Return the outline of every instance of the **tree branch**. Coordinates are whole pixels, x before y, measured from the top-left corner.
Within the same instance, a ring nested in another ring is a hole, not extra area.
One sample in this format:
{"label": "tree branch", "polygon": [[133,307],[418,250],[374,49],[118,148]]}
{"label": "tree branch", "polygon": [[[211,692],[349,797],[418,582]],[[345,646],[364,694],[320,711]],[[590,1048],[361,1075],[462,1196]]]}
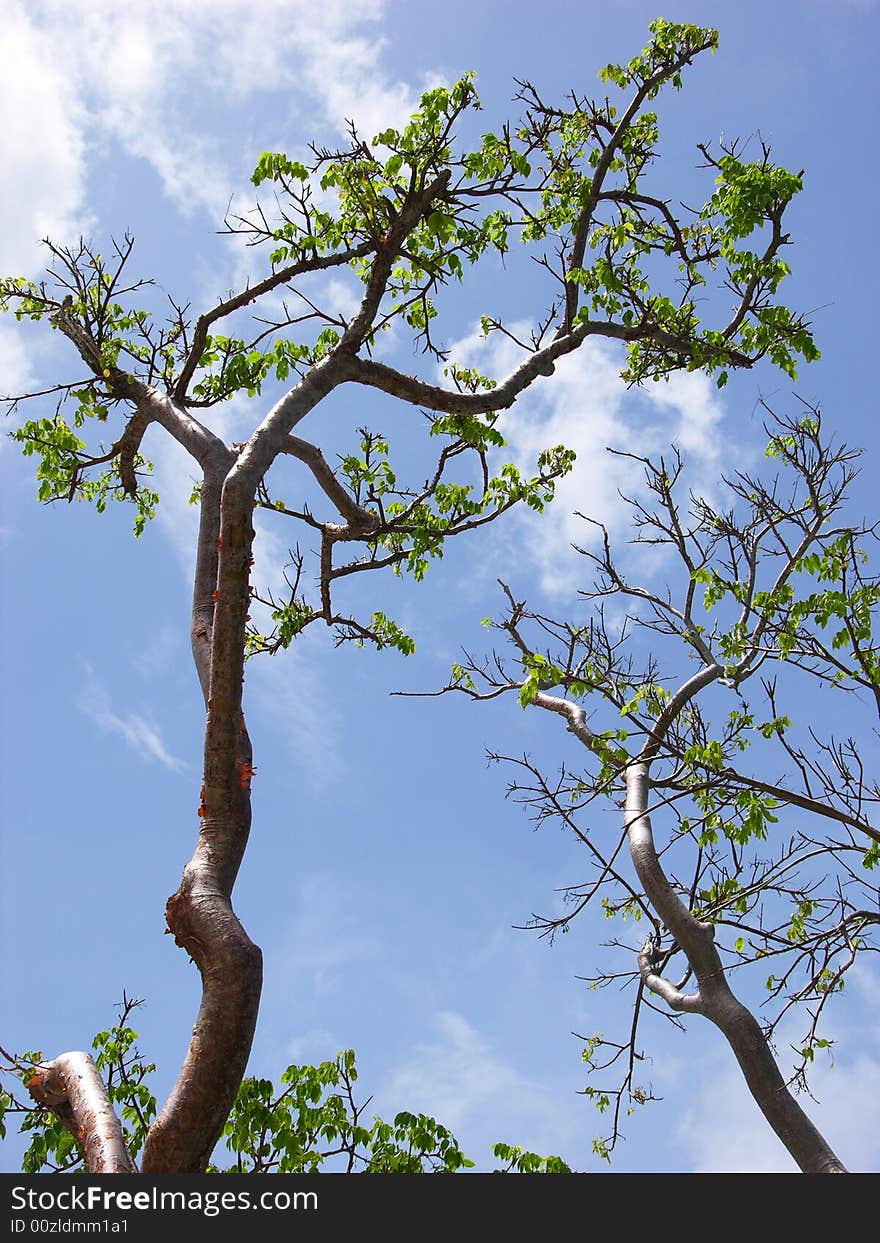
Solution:
{"label": "tree branch", "polygon": [[51,1110],[74,1136],[84,1151],[89,1172],[93,1174],[116,1174],[137,1172],[123,1140],[122,1129],[94,1061],[87,1052],[70,1052],[37,1067],[27,1080],[26,1085],[32,1097],[38,1104]]}
{"label": "tree branch", "polygon": [[307,441],[292,435],[282,442],[280,452],[294,457],[308,465],[316,481],[344,518],[354,527],[367,533],[379,527],[379,517],[360,506],[345,487],[340,483],[318,447]]}
{"label": "tree branch", "polygon": [[[539,377],[552,375],[556,361],[579,347],[588,337],[597,336],[624,342],[650,341],[684,358],[690,357],[697,349],[692,342],[647,324],[626,325],[590,319],[530,354],[505,381],[485,392],[469,393],[444,389],[400,372],[386,364],[361,358],[356,359],[349,379],[380,390],[416,406],[452,414],[482,414],[509,408],[520,394]],[[752,361],[747,355],[724,349],[724,357],[738,367],[751,368]]]}
{"label": "tree branch", "polygon": [[373,243],[369,241],[336,254],[301,260],[280,269],[256,284],[221,302],[197,319],[192,343],[180,375],[173,389],[173,397],[182,402],[204,351],[211,324],[248,305],[272,290],[298,276],[330,268],[344,266],[354,259],[368,255],[373,248]]}
{"label": "tree branch", "polygon": [[[734,1052],[750,1090],[764,1116],[802,1170],[815,1173],[846,1172],[844,1167],[799,1105],[785,1083],[758,1022],[730,990],[714,940],[713,926],[697,920],[678,898],[668,880],[656,852],[651,825],[647,810],[650,763],[640,758],[626,769],[626,820],[634,866],[650,902],[686,956],[699,985],[698,1001],[691,1004],[721,1029]],[[639,961],[641,971],[653,979],[643,948]],[[661,980],[656,990],[674,996],[677,990]]]}

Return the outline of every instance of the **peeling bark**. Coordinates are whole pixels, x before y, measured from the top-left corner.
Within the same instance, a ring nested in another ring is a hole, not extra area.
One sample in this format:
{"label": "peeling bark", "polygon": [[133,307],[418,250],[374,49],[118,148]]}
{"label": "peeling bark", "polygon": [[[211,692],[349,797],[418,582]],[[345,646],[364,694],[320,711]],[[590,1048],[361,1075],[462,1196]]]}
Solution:
{"label": "peeling bark", "polygon": [[41,1064],[27,1081],[28,1090],[37,1103],[50,1109],[74,1136],[84,1151],[89,1172],[93,1174],[136,1173],[135,1167],[124,1143],[121,1125],[93,1059],[87,1052],[68,1052],[48,1063]]}

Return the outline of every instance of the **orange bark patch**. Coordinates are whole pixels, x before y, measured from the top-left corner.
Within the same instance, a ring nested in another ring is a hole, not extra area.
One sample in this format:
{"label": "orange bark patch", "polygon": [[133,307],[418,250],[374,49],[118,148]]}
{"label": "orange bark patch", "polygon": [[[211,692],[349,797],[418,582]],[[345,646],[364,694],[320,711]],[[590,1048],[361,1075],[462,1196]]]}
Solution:
{"label": "orange bark patch", "polygon": [[239,777],[240,790],[246,790],[250,788],[251,780],[256,770],[251,764],[241,762],[237,764],[237,769]]}

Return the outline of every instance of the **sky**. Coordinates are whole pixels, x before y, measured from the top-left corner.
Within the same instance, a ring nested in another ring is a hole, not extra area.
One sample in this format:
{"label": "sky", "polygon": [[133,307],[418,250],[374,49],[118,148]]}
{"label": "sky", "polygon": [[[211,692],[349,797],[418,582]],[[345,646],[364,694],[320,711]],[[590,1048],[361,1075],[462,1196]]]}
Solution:
{"label": "sky", "polygon": [[[734,377],[722,394],[697,374],[634,393],[623,386],[614,350],[591,343],[518,405],[505,429],[518,462],[560,441],[577,450],[577,466],[542,519],[510,516],[448,552],[418,587],[370,576],[370,598],[414,635],[416,655],[338,649],[311,630],[291,651],[249,665],[245,705],[255,750],[254,826],[234,905],[265,957],[265,991],[250,1071],[276,1079],[290,1061],[320,1061],[353,1046],[376,1112],[425,1111],[447,1124],[481,1167],[496,1139],[563,1156],[576,1170],[605,1169],[590,1149],[603,1124],[586,1098],[577,1032],[610,1031],[626,1020],[626,997],[588,991],[582,980],[601,959],[602,922],[586,916],[552,946],[520,927],[583,868],[576,845],[551,827],[538,832],[504,794],[507,776],[485,753],[535,754],[548,766],[577,762],[573,739],[515,704],[390,696],[442,685],[462,645],[481,650],[481,618],[500,611],[497,577],[547,609],[572,609],[583,582],[581,509],[627,535],[618,489],[632,486],[631,466],[604,448],[657,452],[674,440],[702,480],[761,457],[761,397],[787,408],[793,385],[767,368]],[[258,271],[259,257],[218,232],[227,208],[251,203],[250,174],[262,150],[302,154],[308,141],[341,142],[349,116],[366,135],[406,117],[425,87],[476,69],[487,129],[514,113],[514,78],[531,78],[548,96],[599,91],[596,69],[640,50],[654,16],[719,26],[721,48],[689,71],[683,92],[660,102],[670,194],[684,198],[699,183],[695,143],[760,132],[786,166],[805,170],[805,190],[792,209],[788,304],[811,312],[823,359],[803,372],[793,392],[823,407],[830,425],[869,454],[855,504],[870,507],[877,441],[874,399],[877,4],[872,0],[780,0],[776,3],[548,3],[372,0],[105,3],[2,0],[0,272],[38,277],[45,257],[38,241],[135,235],[137,270],[198,310]],[[159,513],[141,540],[132,540],[129,510],[38,505],[31,470],[7,438],[0,443],[2,596],[1,1044],[53,1054],[82,1047],[112,1019],[123,992],[146,999],[136,1021],[162,1099],[176,1076],[198,1003],[198,974],[164,934],[164,905],[195,842],[203,720],[188,648],[194,520],[188,464],[157,436],[144,447],[156,464]],[[630,1119],[611,1168],[620,1171],[790,1170],[794,1166],[745,1093],[731,1054],[709,1025],[693,1018],[682,1035],[651,1030],[651,1078],[659,1101]],[[875,1170],[880,1159],[880,979],[860,970],[834,1016],[835,1062],[818,1067],[809,1111],[851,1169]],[[0,320],[0,391],[10,394],[65,378],[65,342]],[[483,359],[503,375],[510,358],[476,343],[480,289],[454,303],[447,333],[461,362]],[[337,402],[327,417],[326,452],[342,449],[366,414],[391,435],[404,417],[372,398],[358,410]],[[269,525],[260,529],[257,570],[276,582],[289,533]],[[263,417],[259,400],[217,415],[217,425],[234,436]],[[513,269],[503,295],[524,322],[533,312],[528,279]],[[406,369],[417,366],[402,335],[389,349]],[[0,1170],[17,1169],[15,1140],[0,1150]],[[331,293],[343,308],[352,292],[342,279]]]}

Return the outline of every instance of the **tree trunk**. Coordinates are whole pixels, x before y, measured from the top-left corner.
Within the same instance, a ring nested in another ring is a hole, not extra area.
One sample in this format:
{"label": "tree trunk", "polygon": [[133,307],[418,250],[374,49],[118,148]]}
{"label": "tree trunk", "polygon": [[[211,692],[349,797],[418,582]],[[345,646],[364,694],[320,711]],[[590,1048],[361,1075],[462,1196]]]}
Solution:
{"label": "tree trunk", "polygon": [[223,486],[229,459],[205,469],[193,604],[192,641],[194,658],[206,701],[207,716],[200,833],[195,853],[186,867],[180,888],[168,901],[166,913],[169,930],[198,966],[202,982],[202,998],[189,1049],[172,1093],[148,1135],[141,1166],[144,1173],[197,1173],[204,1170],[221,1133],[245,1072],[256,1025],[262,982],[262,956],[232,910],[231,894],[250,831],[252,751],[242,712],[243,658],[253,536],[250,504],[229,499]]}

